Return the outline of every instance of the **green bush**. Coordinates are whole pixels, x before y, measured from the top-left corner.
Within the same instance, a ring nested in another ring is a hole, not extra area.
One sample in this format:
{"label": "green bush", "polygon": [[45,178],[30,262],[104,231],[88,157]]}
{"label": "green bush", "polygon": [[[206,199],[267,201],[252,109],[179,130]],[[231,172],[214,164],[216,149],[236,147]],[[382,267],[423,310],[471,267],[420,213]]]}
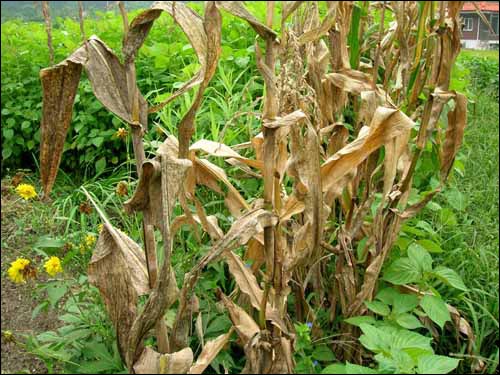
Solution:
{"label": "green bush", "polygon": [[[7,169],[30,166],[34,167],[39,154],[40,126],[42,103],[39,70],[49,65],[47,37],[43,23],[13,20],[3,23],[1,32],[2,52],[1,124],[2,128],[2,175]],[[124,141],[114,136],[119,127],[129,128],[120,120],[111,114],[95,99],[89,81],[83,77],[75,101],[72,121],[65,146],[61,167],[65,170],[88,174],[101,171],[107,166],[117,166],[127,161],[127,147],[131,147],[129,139]],[[235,111],[241,111],[239,100],[244,95],[250,95],[254,98],[262,94],[262,82],[249,79],[256,73],[252,33],[245,24],[234,18],[224,18],[221,64],[218,74],[211,84],[211,89],[209,110],[198,114],[198,133],[218,134]],[[154,104],[163,100],[190,78],[199,67],[192,49],[186,37],[167,15],[163,15],[152,30],[137,60],[138,84],[142,93],[150,103]],[[85,19],[85,31],[88,36],[95,34],[121,57],[122,25],[121,17],[115,12],[96,12],[96,18]],[[53,40],[56,64],[71,54],[81,43],[79,23],[73,19],[56,17],[53,21]],[[187,109],[196,88],[172,103],[162,112],[149,117],[149,132],[145,140],[154,141],[162,137],[155,123],[174,131],[181,116]],[[223,134],[232,138],[237,136],[229,131]],[[129,13],[129,20],[133,18],[139,11]],[[254,9],[258,15],[260,9]],[[259,8],[259,3],[252,6]]]}

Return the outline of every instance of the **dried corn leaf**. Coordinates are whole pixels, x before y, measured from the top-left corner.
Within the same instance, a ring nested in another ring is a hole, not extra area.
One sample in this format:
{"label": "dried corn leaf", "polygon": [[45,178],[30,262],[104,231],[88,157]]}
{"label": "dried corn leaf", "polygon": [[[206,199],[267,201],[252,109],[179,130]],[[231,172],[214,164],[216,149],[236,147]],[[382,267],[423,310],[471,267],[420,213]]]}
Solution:
{"label": "dried corn leaf", "polygon": [[[40,159],[41,169],[40,171],[42,184],[45,196],[49,196],[57,174],[61,159],[64,144],[71,120],[74,101],[81,74],[82,67],[81,64],[72,62],[71,57],[70,58],[51,68],[41,70],[40,75],[43,93],[43,110],[41,126],[41,140]],[[83,53],[82,49],[78,49],[73,55]]]}
{"label": "dried corn leaf", "polygon": [[[125,69],[111,49],[95,36],[91,36],[86,43],[60,64],[50,68],[42,69],[40,75],[44,92],[44,99],[41,129],[41,176],[45,194],[49,195],[57,173],[57,169],[60,163],[64,142],[71,119],[73,102],[75,97],[82,66],[84,67],[96,97],[106,108],[130,124],[136,124],[132,117],[131,102],[129,96]],[[146,112],[147,104],[140,94],[139,101],[142,116],[139,123],[146,124],[148,119],[143,116]]]}
{"label": "dried corn leaf", "polygon": [[[228,263],[230,273],[231,273],[240,289],[244,293],[249,296],[251,305],[260,311],[263,297],[263,292],[257,282],[256,278],[249,268],[245,266],[240,257],[231,251],[226,251],[224,254],[226,262]],[[287,332],[286,326],[280,317],[278,311],[268,303],[266,309],[266,319],[270,320],[275,325],[280,328],[282,332]]]}
{"label": "dried corn leaf", "polygon": [[303,200],[298,200],[296,195],[292,194],[293,195],[289,196],[281,210],[280,215],[280,222],[284,222],[288,220],[294,215],[295,215],[299,214],[303,212],[305,208],[305,204]]}
{"label": "dried corn leaf", "polygon": [[197,360],[189,370],[188,374],[201,374],[210,364],[229,341],[230,338],[233,332],[233,327],[225,334],[221,335],[214,339],[207,342],[204,347]]}
{"label": "dried corn leaf", "polygon": [[295,239],[295,253],[292,259],[288,259],[291,265],[295,265],[300,261],[311,255],[318,248],[321,238],[323,230],[322,204],[322,183],[320,175],[320,146],[318,136],[312,125],[308,123],[305,135],[301,134],[300,129],[294,127],[291,131],[291,157],[288,167],[288,174],[294,178],[294,194],[297,200],[302,201],[305,205],[303,216],[303,227],[296,232]]}
{"label": "dried corn leaf", "polygon": [[272,121],[268,121],[264,120],[263,125],[267,128],[271,129],[275,129],[281,127],[289,126],[294,125],[305,119],[306,115],[300,110],[297,110],[293,112],[286,115],[282,117],[275,117]]}
{"label": "dried corn leaf", "polygon": [[247,260],[251,260],[252,264],[251,269],[253,273],[257,272],[265,261],[264,249],[263,244],[263,237],[260,241],[256,238],[263,236],[256,235],[256,237],[249,240],[245,254],[244,259]]}
{"label": "dried corn leaf", "polygon": [[169,211],[168,215],[170,216],[175,206],[176,200],[182,186],[183,181],[189,169],[192,165],[191,160],[172,158],[171,154],[164,152],[164,149],[158,149],[158,156],[151,160],[148,160],[143,163],[143,171],[141,175],[135,192],[131,199],[124,203],[124,208],[126,212],[142,211],[148,208],[152,211],[154,224],[158,229],[163,230],[162,194],[161,181],[161,168],[159,159],[163,154],[169,158],[168,163],[168,168],[169,201],[168,203]]}
{"label": "dried corn leaf", "polygon": [[467,121],[467,99],[463,94],[456,93],[454,110],[448,113],[448,126],[446,130],[445,138],[440,155],[441,169],[441,180],[445,181],[450,172],[457,153],[461,145],[463,139],[464,131]]}
{"label": "dried corn leaf", "polygon": [[222,9],[235,16],[243,19],[248,22],[253,29],[265,40],[269,39],[275,39],[277,35],[273,30],[263,24],[254,17],[245,7],[242,2],[236,1],[216,1],[216,4],[219,9]]}
{"label": "dried corn leaf", "polygon": [[150,347],[146,347],[133,367],[136,374],[183,374],[187,373],[191,366],[193,361],[193,354],[191,348],[185,348],[177,352],[168,354],[161,354],[155,351]]}
{"label": "dried corn leaf", "polygon": [[221,16],[214,2],[209,1],[205,5],[205,11],[203,24],[206,35],[206,63],[203,69],[203,78],[198,91],[191,106],[179,123],[179,157],[188,157],[189,142],[194,130],[194,122],[197,111],[201,105],[203,94],[210,81],[215,73],[219,57],[221,53],[221,29],[222,23]]}
{"label": "dried corn leaf", "polygon": [[116,330],[120,352],[123,359],[125,356],[129,332],[137,313],[137,296],[149,293],[149,283],[144,252],[132,239],[106,222],[104,225],[88,267],[89,282],[98,288],[103,298],[111,320]]}
{"label": "dried corn leaf", "polygon": [[284,1],[283,3],[282,18],[282,22],[285,22],[289,16],[295,12],[300,6],[305,1]]}
{"label": "dried corn leaf", "polygon": [[229,314],[231,320],[235,329],[243,344],[246,345],[260,330],[257,324],[242,308],[238,306],[222,293],[220,295],[221,299]]}
{"label": "dried corn leaf", "polygon": [[254,160],[243,157],[227,145],[220,143],[203,139],[194,143],[194,144],[189,147],[190,151],[202,151],[212,156],[227,158],[233,158],[238,160],[250,166],[258,169],[262,169],[263,165],[261,161]]}
{"label": "dried corn leaf", "polygon": [[349,69],[345,69],[332,73],[326,74],[325,77],[328,80],[336,87],[353,94],[360,95],[364,91],[371,91],[373,88],[372,77],[368,74],[364,73],[360,71]]}
{"label": "dried corn leaf", "polygon": [[153,113],[158,111],[171,101],[197,85],[201,84],[207,76],[207,71],[209,63],[208,58],[208,48],[210,48],[204,24],[203,18],[197,13],[182,2],[164,1],[160,1],[153,4],[151,9],[145,11],[135,18],[131,24],[124,48],[125,58],[128,55],[133,55],[143,42],[154,20],[160,16],[158,12],[164,11],[170,14],[186,35],[198,58],[200,65],[200,70],[187,82],[171,95],[164,101],[153,107],[148,112]]}
{"label": "dried corn leaf", "polygon": [[406,130],[410,129],[414,126],[414,122],[399,110],[383,107],[378,107],[375,113],[369,128],[365,131],[361,132],[357,138],[324,162],[321,167],[322,187],[324,192],[327,191],[346,174],[355,168],[363,161],[374,151],[393,138],[401,134]]}
{"label": "dried corn leaf", "polygon": [[300,36],[298,42],[300,45],[311,42],[315,41],[324,35],[327,34],[330,29],[334,26],[336,21],[335,14],[337,8],[338,2],[334,2],[332,7],[329,8],[327,13],[319,26],[307,31]]}

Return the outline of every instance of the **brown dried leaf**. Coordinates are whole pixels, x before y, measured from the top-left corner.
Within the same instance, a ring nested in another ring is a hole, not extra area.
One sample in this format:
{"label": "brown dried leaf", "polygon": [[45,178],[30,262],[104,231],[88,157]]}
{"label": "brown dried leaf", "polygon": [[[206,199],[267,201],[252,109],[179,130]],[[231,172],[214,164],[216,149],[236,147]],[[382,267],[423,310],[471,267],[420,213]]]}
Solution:
{"label": "brown dried leaf", "polygon": [[[61,159],[64,143],[71,120],[74,101],[81,74],[82,66],[78,63],[74,63],[70,58],[51,68],[40,70],[40,76],[43,93],[43,110],[41,126],[41,139],[40,160],[41,168],[40,172],[44,195],[49,196],[57,174]],[[74,54],[82,54],[85,52],[79,49]]]}
{"label": "brown dried leaf", "polygon": [[331,73],[325,75],[326,79],[330,81],[334,86],[339,88],[343,90],[354,94],[359,95],[364,91],[371,91],[373,88],[372,77],[368,74],[364,73],[360,71],[349,69],[344,69],[337,72]]}
{"label": "brown dried leaf", "polygon": [[233,327],[225,334],[221,335],[214,339],[207,342],[204,347],[197,360],[189,370],[188,374],[201,374],[210,364],[215,358],[218,354],[228,342],[233,332]]}
{"label": "brown dried leaf", "polygon": [[[64,143],[71,119],[74,100],[82,69],[84,67],[91,83],[96,98],[109,110],[130,124],[137,124],[132,117],[132,111],[127,84],[127,79],[125,69],[111,49],[95,36],[92,36],[77,50],[69,57],[58,65],[40,71],[43,93],[43,111],[41,127],[41,177],[45,195],[49,195],[56,177],[61,158]],[[146,113],[147,104],[143,97],[139,94],[139,104],[142,109],[140,113]],[[143,116],[140,120],[142,124],[147,124],[147,119]]]}
{"label": "brown dried leaf", "polygon": [[[240,289],[244,293],[249,296],[251,305],[260,311],[263,297],[263,292],[258,284],[255,276],[250,269],[246,267],[238,255],[231,251],[226,251],[224,254],[226,262],[228,263],[230,273],[231,273]],[[285,324],[279,317],[279,312],[268,303],[266,309],[266,319],[270,320],[275,325],[280,328],[283,332],[287,332]]]}
{"label": "brown dried leaf", "polygon": [[140,374],[183,374],[187,373],[193,362],[193,354],[191,348],[185,348],[177,352],[169,354],[161,354],[157,352],[150,347],[146,347],[139,358],[133,366],[135,373]]}
{"label": "brown dried leaf", "polygon": [[378,107],[375,113],[369,128],[363,131],[364,127],[357,138],[324,162],[321,167],[322,187],[324,192],[327,191],[347,173],[358,166],[363,161],[374,151],[386,143],[392,138],[402,134],[406,130],[410,129],[414,126],[414,122],[399,110],[385,107]]}
{"label": "brown dried leaf", "polygon": [[224,305],[228,311],[230,318],[237,333],[244,345],[246,345],[260,330],[257,324],[242,308],[238,306],[222,293],[220,293],[220,296]]}
{"label": "brown dried leaf", "polygon": [[282,117],[275,117],[272,121],[268,121],[264,120],[263,125],[267,128],[271,129],[275,129],[281,127],[289,126],[294,125],[305,119],[306,115],[300,110],[297,110],[293,112],[286,115]]}
{"label": "brown dried leaf", "polygon": [[135,192],[131,199],[124,203],[124,208],[126,212],[142,211],[147,208],[151,209],[153,216],[153,223],[158,229],[163,230],[162,196],[161,181],[161,168],[159,159],[161,155],[165,155],[169,157],[168,165],[169,177],[168,175],[169,195],[169,200],[168,204],[169,210],[169,217],[173,210],[184,179],[189,169],[192,165],[191,160],[172,158],[171,154],[165,152],[165,149],[161,148],[158,151],[158,156],[151,160],[147,160],[143,163],[142,172]]}
{"label": "brown dried leaf", "polygon": [[149,282],[144,252],[132,239],[106,222],[101,232],[95,249],[89,264],[88,270],[89,282],[98,288],[104,300],[109,314],[117,333],[118,345],[121,355],[125,358],[129,332],[137,313],[137,296],[149,293]]}
{"label": "brown dried leaf", "polygon": [[227,158],[233,158],[238,160],[250,166],[258,169],[262,169],[263,163],[260,161],[250,159],[243,157],[227,145],[220,143],[208,140],[203,139],[194,143],[194,144],[190,146],[190,151],[202,151],[212,156]]}
{"label": "brown dried leaf", "polygon": [[273,30],[263,24],[254,17],[245,7],[242,2],[236,1],[216,1],[216,4],[219,9],[222,9],[237,17],[241,18],[247,21],[250,25],[263,39],[267,40],[268,38],[275,39],[277,35]]}
{"label": "brown dried leaf", "polygon": [[459,93],[456,93],[454,110],[448,113],[448,126],[446,130],[445,138],[440,155],[441,169],[441,180],[445,181],[449,174],[458,151],[461,145],[463,139],[464,131],[467,121],[467,98],[463,95]]}
{"label": "brown dried leaf", "polygon": [[335,15],[338,3],[339,2],[333,2],[334,6],[333,6],[328,9],[328,12],[319,26],[309,30],[304,33],[299,37],[298,42],[300,45],[311,42],[315,41],[324,35],[328,33],[328,32],[334,25],[336,21]]}
{"label": "brown dried leaf", "polygon": [[197,85],[201,84],[207,76],[208,56],[208,41],[203,19],[200,15],[181,2],[164,1],[160,1],[153,4],[152,8],[145,11],[138,16],[132,21],[128,35],[124,47],[124,52],[125,56],[135,54],[137,50],[144,41],[154,20],[160,16],[159,12],[164,11],[170,14],[186,35],[198,58],[201,67],[199,71],[187,82],[164,101],[148,110],[150,114],[158,111],[171,101]]}

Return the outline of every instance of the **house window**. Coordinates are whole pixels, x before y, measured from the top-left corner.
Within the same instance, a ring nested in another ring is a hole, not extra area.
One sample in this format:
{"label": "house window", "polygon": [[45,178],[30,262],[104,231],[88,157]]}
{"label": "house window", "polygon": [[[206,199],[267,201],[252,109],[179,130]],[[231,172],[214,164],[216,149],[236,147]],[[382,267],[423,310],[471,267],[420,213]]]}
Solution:
{"label": "house window", "polygon": [[473,18],[471,17],[464,17],[463,22],[463,31],[472,31],[473,29]]}
{"label": "house window", "polygon": [[499,15],[497,14],[491,14],[490,18],[490,22],[492,27],[495,32],[496,35],[498,35],[499,29]]}

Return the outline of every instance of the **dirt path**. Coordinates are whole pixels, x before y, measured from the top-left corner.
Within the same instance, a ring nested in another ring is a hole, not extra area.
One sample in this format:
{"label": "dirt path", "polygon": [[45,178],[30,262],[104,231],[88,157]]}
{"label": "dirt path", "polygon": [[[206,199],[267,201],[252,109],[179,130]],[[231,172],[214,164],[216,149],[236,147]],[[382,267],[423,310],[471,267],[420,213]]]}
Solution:
{"label": "dirt path", "polygon": [[35,334],[54,329],[59,325],[54,313],[42,313],[32,320],[32,312],[38,304],[35,298],[35,283],[15,284],[8,279],[7,272],[11,262],[20,256],[25,256],[36,234],[30,226],[21,224],[30,214],[32,207],[24,202],[19,202],[18,197],[11,193],[7,187],[10,181],[2,181],[1,208],[1,326],[2,333],[1,342],[1,374],[16,373],[47,373],[47,369],[42,361],[24,351],[17,342],[23,342],[22,334]]}

